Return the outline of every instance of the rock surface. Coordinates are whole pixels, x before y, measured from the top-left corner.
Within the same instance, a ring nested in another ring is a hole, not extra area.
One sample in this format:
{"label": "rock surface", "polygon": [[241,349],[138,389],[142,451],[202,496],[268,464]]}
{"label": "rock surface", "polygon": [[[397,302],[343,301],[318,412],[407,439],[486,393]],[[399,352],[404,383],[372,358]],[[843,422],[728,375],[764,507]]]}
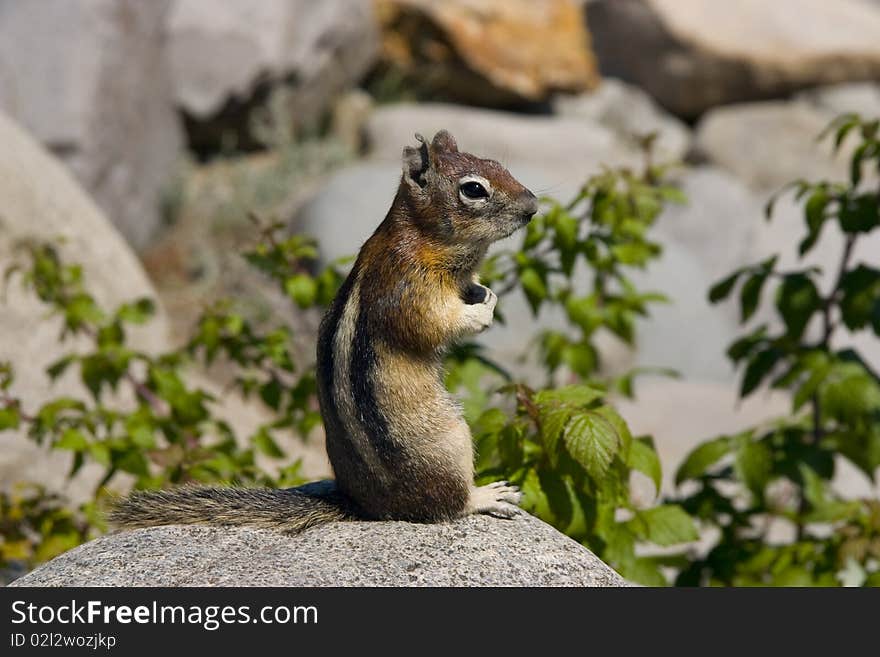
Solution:
{"label": "rock surface", "polygon": [[40,3],[0,0],[0,110],[17,120],[68,165],[118,229],[135,247],[143,246],[159,228],[161,197],[173,178],[181,143],[180,128],[173,104],[162,35],[168,1],[144,2],[137,0],[47,0]]}
{"label": "rock surface", "polygon": [[[65,240],[59,246],[63,258],[83,264],[85,283],[101,305],[109,308],[142,296],[154,298],[155,293],[140,264],[124,240],[63,166],[18,126],[0,113],[0,200],[0,270],[12,263],[18,242],[27,239],[55,241],[60,237]],[[0,360],[10,360],[16,368],[16,382],[10,392],[26,401],[26,410],[32,410],[50,397],[67,395],[82,396],[87,394],[71,371],[52,386],[43,370],[63,354],[77,350],[78,341],[58,342],[62,324],[59,318],[46,318],[47,308],[31,293],[25,293],[15,278],[0,305]],[[26,480],[44,483],[53,488],[60,485],[69,463],[69,452],[48,454],[22,435],[10,438],[5,435],[0,453],[0,482]],[[130,330],[131,343],[135,348],[151,352],[167,348],[167,324],[162,312],[149,326]]]}
{"label": "rock surface", "polygon": [[[415,131],[427,136],[445,128],[455,136],[461,149],[484,157],[497,159],[514,172],[514,165],[529,164],[533,169],[548,171],[542,179],[553,178],[552,185],[571,184],[575,190],[588,176],[599,172],[602,165],[613,166],[638,163],[640,159],[634,147],[624,142],[614,131],[592,120],[581,118],[525,115],[437,103],[413,104],[401,103],[378,108],[366,123],[366,133],[372,157],[398,163],[404,146],[413,144]],[[528,186],[536,187],[542,183],[524,180]]]}
{"label": "rock surface", "polygon": [[880,118],[880,83],[872,82],[833,85],[814,89],[798,94],[800,99],[835,115],[846,113],[856,113],[867,119],[874,118]]}
{"label": "rock surface", "polygon": [[198,148],[218,148],[228,133],[236,136],[241,144],[252,140],[254,109],[267,109],[277,114],[272,119],[300,125],[317,117],[336,96],[357,82],[372,64],[379,48],[378,31],[371,0],[326,0],[318,3],[308,0],[173,0],[168,22],[169,53],[176,101],[187,117],[190,142]]}
{"label": "rock surface", "polygon": [[638,320],[635,365],[649,367],[671,367],[687,378],[693,377],[711,381],[730,381],[733,369],[725,355],[726,348],[740,332],[735,304],[711,305],[706,297],[710,284],[755,258],[754,249],[763,226],[760,200],[743,183],[718,167],[698,166],[685,171],[677,180],[688,201],[682,205],[669,204],[658,220],[652,235],[664,248],[663,255],[643,272],[634,272],[632,278],[639,289],[663,291],[672,303],[653,305],[649,317]]}
{"label": "rock surface", "polygon": [[597,88],[591,92],[575,96],[559,95],[554,99],[553,108],[558,115],[573,118],[583,118],[601,124],[617,133],[625,140],[633,140],[652,132],[657,134],[655,145],[656,160],[662,162],[668,160],[683,160],[690,148],[692,137],[691,131],[685,123],[660,108],[652,98],[638,87],[613,78],[605,78]]}
{"label": "rock surface", "polygon": [[848,154],[852,150],[845,147],[837,155],[833,155],[831,140],[817,142],[817,138],[833,118],[835,113],[801,102],[772,101],[732,105],[714,109],[705,114],[698,125],[695,146],[698,152],[712,162],[726,169],[754,188],[763,192],[774,192],[792,180],[803,178],[810,180],[826,179],[845,180],[848,174]]}
{"label": "rock surface", "polygon": [[683,116],[695,116],[715,105],[782,96],[804,87],[850,81],[876,79],[880,74],[880,8],[859,0],[794,0],[718,2],[711,0],[599,0],[588,4],[586,9],[602,74],[614,75],[636,83],[657,98],[662,105]]}
{"label": "rock surface", "polygon": [[13,583],[12,586],[596,586],[626,586],[627,582],[584,547],[537,519],[524,514],[510,521],[475,515],[451,523],[424,525],[401,522],[341,522],[317,527],[292,537],[266,530],[251,529],[168,526],[107,535],[63,554]]}
{"label": "rock surface", "polygon": [[376,0],[383,31],[383,65],[410,78],[431,93],[478,105],[501,106],[548,101],[553,92],[579,92],[592,88],[599,80],[580,9],[571,0],[453,0],[441,3],[430,0]]}
{"label": "rock surface", "polygon": [[[767,426],[774,420],[791,416],[791,402],[788,393],[770,390],[759,391],[745,400],[739,400],[738,384],[704,380],[695,377],[690,380],[645,377],[636,383],[636,399],[619,399],[614,402],[635,436],[647,434],[653,437],[663,470],[663,493],[673,495],[677,492],[674,483],[676,471],[688,454],[702,442],[723,435],[731,435],[755,426]],[[832,486],[835,491],[846,498],[875,497],[880,493],[880,484],[873,484],[860,470],[840,457],[836,463]],[[635,481],[634,496],[636,503],[651,504],[655,498],[652,483],[640,475]]]}

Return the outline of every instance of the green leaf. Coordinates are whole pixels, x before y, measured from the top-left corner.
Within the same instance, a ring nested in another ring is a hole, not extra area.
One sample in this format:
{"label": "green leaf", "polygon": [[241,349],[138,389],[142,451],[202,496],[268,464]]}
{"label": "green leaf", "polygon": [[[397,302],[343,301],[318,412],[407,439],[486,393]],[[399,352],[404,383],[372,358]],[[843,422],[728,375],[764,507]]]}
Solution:
{"label": "green leaf", "polygon": [[852,187],[858,187],[861,181],[862,175],[862,162],[866,159],[871,156],[874,146],[871,142],[864,142],[854,150],[851,157],[850,170],[850,176]]}
{"label": "green leaf", "polygon": [[521,270],[519,274],[520,285],[525,293],[533,314],[537,314],[539,308],[542,302],[546,299],[548,295],[545,283],[542,277],[536,269],[528,267]]}
{"label": "green leaf", "polygon": [[67,428],[61,435],[53,446],[59,449],[65,449],[73,451],[81,451],[88,448],[89,443],[85,435],[79,430],[72,428]]}
{"label": "green leaf", "polygon": [[306,274],[296,274],[285,281],[285,290],[289,297],[301,308],[308,308],[314,305],[318,291],[318,286],[315,280],[310,276]]}
{"label": "green leaf", "polygon": [[149,465],[146,459],[142,453],[136,450],[129,450],[118,458],[115,463],[116,467],[123,471],[139,476],[149,476]]}
{"label": "green leaf", "polygon": [[655,487],[655,491],[659,494],[662,482],[662,470],[660,460],[653,446],[653,442],[650,437],[635,439],[631,444],[627,461],[627,465],[633,469],[643,473],[651,479]]}
{"label": "green leaf", "polygon": [[621,438],[610,421],[596,412],[589,411],[575,414],[565,428],[563,434],[563,439],[569,453],[574,460],[583,467],[594,480],[600,480],[607,472],[614,458],[620,451],[622,444]]}
{"label": "green leaf", "polygon": [[678,469],[674,482],[678,485],[687,480],[699,478],[721,459],[733,450],[735,444],[729,436],[723,436],[701,444],[692,450]]}
{"label": "green leaf", "polygon": [[756,347],[766,342],[767,329],[767,325],[761,325],[755,329],[752,333],[737,340],[730,345],[726,353],[729,358],[735,363],[750,355],[754,351]]}
{"label": "green leaf", "polygon": [[788,336],[795,340],[799,340],[803,334],[812,316],[822,305],[822,301],[815,283],[805,274],[788,274],[783,280],[776,294],[776,308],[785,323]]}
{"label": "green leaf", "polygon": [[736,451],[735,460],[735,470],[739,478],[748,489],[759,499],[763,499],[763,492],[770,478],[773,465],[773,454],[765,443],[744,438]]}
{"label": "green leaf", "polygon": [[756,353],[749,360],[743,378],[740,392],[740,396],[744,398],[753,392],[761,383],[764,379],[772,370],[781,357],[781,353],[777,350],[773,348],[767,348]]}
{"label": "green leaf", "polygon": [[624,454],[628,454],[633,440],[630,430],[627,424],[617,411],[611,406],[606,404],[595,408],[594,412],[609,422],[616,433],[621,444],[621,449]]}
{"label": "green leaf", "polygon": [[596,295],[590,295],[583,297],[570,296],[565,303],[565,309],[570,321],[580,327],[586,335],[591,335],[597,328],[601,326],[604,317]]}
{"label": "green leaf", "polygon": [[125,422],[126,432],[132,443],[141,449],[152,449],[156,447],[156,441],[151,423],[140,414],[129,416]]}
{"label": "green leaf", "polygon": [[855,501],[843,501],[833,498],[824,480],[811,468],[804,464],[800,464],[799,469],[803,482],[803,495],[812,508],[812,510],[805,519],[808,522],[837,522],[851,518],[859,513],[859,503]]}
{"label": "green leaf", "polygon": [[717,282],[710,288],[708,297],[710,302],[714,304],[728,297],[732,291],[739,277],[744,273],[745,269],[741,269],[734,272],[727,277]]}
{"label": "green leaf", "polygon": [[111,456],[109,447],[105,444],[100,442],[93,443],[88,446],[88,450],[91,457],[99,464],[108,468],[111,464]]}
{"label": "green leaf", "polygon": [[76,359],[76,356],[68,355],[54,362],[47,367],[46,372],[52,381],[57,380]]}
{"label": "green leaf", "polygon": [[663,587],[669,585],[662,573],[655,559],[644,557],[637,557],[619,566],[618,571],[623,577],[632,582],[651,587]]}
{"label": "green leaf", "polygon": [[800,257],[809,252],[815,245],[819,238],[824,224],[827,218],[826,209],[832,200],[827,191],[824,187],[818,187],[810,196],[805,206],[805,219],[808,229],[808,234],[801,242],[798,249]]}
{"label": "green leaf", "polygon": [[850,234],[870,232],[880,224],[880,213],[878,196],[876,192],[858,195],[854,198],[847,198],[846,202],[841,206],[839,213],[839,221],[841,229],[846,233]]}
{"label": "green leaf", "polygon": [[793,411],[797,412],[806,403],[815,395],[819,387],[825,380],[832,367],[832,363],[826,354],[822,352],[811,352],[800,360],[810,373],[798,388],[793,398]]}
{"label": "green leaf", "polygon": [[786,587],[810,587],[815,585],[812,574],[805,567],[798,565],[792,565],[774,576],[772,582],[773,586]]}
{"label": "green leaf", "polygon": [[699,536],[692,519],[680,505],[668,504],[637,511],[630,523],[637,536],[660,546],[668,546],[697,540]]}
{"label": "green leaf", "polygon": [[[522,251],[526,251],[535,247],[543,240],[546,234],[546,217],[538,215],[527,225],[524,239],[522,247]],[[558,212],[558,207],[554,209]]]}
{"label": "green leaf", "polygon": [[509,470],[515,470],[523,465],[523,457],[524,453],[523,446],[524,432],[522,426],[517,424],[511,424],[502,429],[498,438],[498,452],[501,458],[502,465]]}
{"label": "green leaf", "polygon": [[556,221],[555,228],[554,245],[559,253],[563,270],[566,275],[570,275],[572,271],[575,260],[579,225],[578,220],[566,213],[560,213]]}
{"label": "green leaf", "polygon": [[251,440],[255,448],[264,454],[273,458],[282,458],[286,455],[284,453],[272,437],[266,427],[261,427],[253,436]]}
{"label": "green leaf", "polygon": [[744,323],[750,319],[756,310],[759,304],[762,289],[769,275],[768,271],[761,271],[748,277],[741,290],[740,295],[741,322]]}
{"label": "green leaf", "polygon": [[474,424],[474,433],[479,435],[486,434],[498,434],[504,428],[507,423],[507,416],[504,411],[498,408],[491,408],[483,411]]}
{"label": "green leaf", "polygon": [[864,328],[868,323],[873,321],[875,309],[880,301],[880,270],[861,264],[855,268],[845,273],[841,279],[840,286],[842,293],[840,308],[844,324],[851,330],[858,330]]}
{"label": "green leaf", "polygon": [[612,247],[611,251],[614,257],[623,265],[636,266],[644,265],[652,256],[656,254],[656,249],[653,249],[649,243],[630,242],[629,243],[619,244]]}
{"label": "green leaf", "polygon": [[155,313],[155,304],[150,298],[143,298],[132,304],[123,304],[117,311],[116,316],[119,321],[135,324],[145,324]]}
{"label": "green leaf", "polygon": [[587,407],[604,396],[604,391],[600,388],[593,386],[582,384],[574,384],[557,388],[542,390],[536,393],[533,400],[539,405],[550,404],[565,404],[577,407]]}
{"label": "green leaf", "polygon": [[820,402],[824,412],[840,421],[848,424],[861,417],[870,417],[880,409],[880,383],[858,363],[840,363],[833,367],[820,392]]}
{"label": "green leaf", "polygon": [[283,384],[274,376],[260,386],[259,393],[261,400],[271,409],[278,412],[283,392]]}
{"label": "green leaf", "polygon": [[18,407],[14,405],[7,405],[9,406],[0,407],[0,431],[13,429],[17,429],[20,425],[20,413]]}
{"label": "green leaf", "polygon": [[544,445],[544,450],[546,451],[551,463],[555,464],[559,445],[559,440],[562,436],[562,432],[572,413],[572,409],[567,406],[544,406],[539,408],[538,415],[541,425],[541,441]]}

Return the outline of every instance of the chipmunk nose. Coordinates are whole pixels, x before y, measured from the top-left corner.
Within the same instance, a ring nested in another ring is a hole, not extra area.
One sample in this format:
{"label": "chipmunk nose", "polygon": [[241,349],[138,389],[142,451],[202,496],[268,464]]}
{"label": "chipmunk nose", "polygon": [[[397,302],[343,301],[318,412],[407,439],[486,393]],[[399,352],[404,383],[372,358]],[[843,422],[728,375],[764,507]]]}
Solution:
{"label": "chipmunk nose", "polygon": [[522,202],[524,221],[528,222],[538,210],[538,199],[530,190],[526,189],[522,195]]}

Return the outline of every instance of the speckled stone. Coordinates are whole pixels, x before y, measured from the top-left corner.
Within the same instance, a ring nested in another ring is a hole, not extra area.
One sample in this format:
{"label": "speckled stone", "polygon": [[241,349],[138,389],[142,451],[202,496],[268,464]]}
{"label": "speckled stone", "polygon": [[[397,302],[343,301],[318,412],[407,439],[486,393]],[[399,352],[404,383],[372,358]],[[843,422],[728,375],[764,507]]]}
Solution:
{"label": "speckled stone", "polygon": [[342,522],[317,527],[293,537],[266,530],[188,526],[168,526],[111,534],[70,550],[14,582],[10,586],[581,586],[598,587],[627,586],[627,582],[591,552],[542,521],[524,514],[510,521],[484,516],[471,516],[451,523],[430,525],[401,522]]}

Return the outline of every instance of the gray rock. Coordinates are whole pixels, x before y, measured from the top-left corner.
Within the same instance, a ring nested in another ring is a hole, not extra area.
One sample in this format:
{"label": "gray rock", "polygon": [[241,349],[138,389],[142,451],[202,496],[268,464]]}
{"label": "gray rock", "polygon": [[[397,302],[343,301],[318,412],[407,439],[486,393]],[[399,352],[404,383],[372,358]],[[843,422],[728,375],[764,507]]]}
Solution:
{"label": "gray rock", "polygon": [[857,113],[866,118],[880,117],[880,84],[872,82],[833,85],[826,87],[821,87],[804,92],[798,95],[799,99],[816,106],[821,109],[834,114]]}
{"label": "gray rock", "polygon": [[880,12],[877,7],[858,0],[796,0],[717,2],[710,0],[601,0],[587,4],[586,11],[601,72],[636,83],[678,115],[695,116],[716,105],[783,96],[798,89],[823,84],[874,79],[880,76]]}
{"label": "gray rock", "polygon": [[400,160],[403,147],[415,143],[414,133],[431,136],[440,129],[447,129],[455,136],[461,149],[502,162],[519,180],[537,194],[548,194],[558,198],[571,198],[588,177],[599,172],[602,166],[638,165],[640,158],[634,147],[608,128],[588,118],[526,116],[497,111],[438,104],[416,104],[402,103],[378,108],[367,121],[365,131],[369,147],[369,159],[341,170],[330,177],[326,184],[300,212],[294,222],[294,227],[319,239],[327,260],[355,253],[384,217],[392,203],[400,178]]}
{"label": "gray rock", "polygon": [[661,109],[650,96],[635,86],[614,78],[605,78],[594,91],[576,96],[557,95],[552,106],[556,113],[564,117],[585,118],[603,125],[617,133],[623,139],[631,139],[653,132],[657,133],[655,148],[658,161],[683,159],[689,150],[692,138],[691,131],[685,123]]}
{"label": "gray rock", "polygon": [[[738,387],[735,383],[706,380],[678,380],[666,378],[644,377],[636,383],[636,399],[615,399],[615,405],[628,424],[634,435],[652,435],[663,470],[663,494],[675,493],[675,472],[690,451],[702,442],[721,435],[734,433],[789,414],[791,409],[789,397],[781,392],[758,393],[741,402],[738,397]],[[636,493],[638,502],[649,503],[653,498],[653,486],[647,480],[640,481]]]}
{"label": "gray rock", "polygon": [[[544,178],[553,180],[553,184],[581,184],[588,176],[598,172],[601,166],[634,165],[639,162],[638,152],[611,130],[597,122],[581,118],[520,115],[498,111],[468,108],[444,104],[417,104],[402,103],[380,107],[367,121],[366,134],[374,158],[399,162],[403,147],[414,142],[413,134],[419,132],[427,137],[442,129],[447,129],[455,136],[461,149],[485,157],[497,159],[516,174],[515,166],[526,163],[534,169],[546,169]],[[523,178],[523,182],[533,187],[537,184]]]}
{"label": "gray rock", "polygon": [[[16,246],[21,240],[64,241],[58,245],[64,261],[82,263],[86,285],[102,306],[112,308],[123,302],[144,296],[155,298],[155,292],[140,264],[124,240],[71,176],[70,172],[18,126],[0,113],[0,200],[0,269],[5,269],[16,255]],[[86,397],[87,393],[72,371],[51,386],[43,369],[64,354],[77,351],[84,343],[71,339],[60,345],[61,317],[46,317],[47,308],[30,292],[24,293],[16,278],[9,286],[4,299],[0,297],[0,361],[10,360],[16,368],[16,381],[10,393],[24,400],[26,410],[31,412],[47,399],[61,396]],[[0,484],[5,486],[14,481],[36,481],[57,489],[63,486],[71,455],[67,452],[48,452],[26,439],[23,432],[11,435],[3,434],[3,448],[0,452]],[[166,318],[160,310],[159,316],[147,327],[133,327],[129,334],[131,347],[153,353],[168,348],[168,332]],[[81,494],[96,481],[87,467],[78,479],[81,485],[71,492]]]}
{"label": "gray rock", "polygon": [[703,117],[697,127],[696,150],[710,161],[728,170],[754,188],[763,192],[773,192],[789,182],[798,178],[842,180],[847,176],[848,148],[844,148],[836,156],[832,155],[829,141],[819,143],[816,139],[833,118],[834,113],[800,102],[774,101],[725,106],[712,110]]}
{"label": "gray rock", "polygon": [[640,320],[638,327],[638,345],[635,364],[639,366],[668,367],[678,370],[683,376],[718,381],[730,381],[733,371],[723,352],[738,333],[736,308],[731,305],[713,306],[707,301],[707,290],[713,282],[754,258],[753,252],[761,222],[761,206],[756,196],[740,182],[722,170],[712,167],[697,167],[681,174],[679,182],[688,200],[685,205],[669,205],[657,221],[654,238],[663,245],[664,254],[643,272],[634,273],[633,280],[640,289],[661,291],[670,298],[671,303],[652,306],[650,317]]}
{"label": "gray rock", "polygon": [[401,168],[397,163],[366,160],[346,167],[332,174],[324,185],[299,211],[293,221],[293,228],[298,232],[315,237],[320,245],[322,259],[328,262],[339,258],[356,254],[361,246],[381,222],[392,204],[400,180]]}
{"label": "gray rock", "polygon": [[[702,442],[723,435],[730,435],[754,426],[766,426],[776,419],[790,416],[791,404],[789,396],[781,391],[761,391],[743,400],[739,399],[737,384],[696,379],[688,381],[663,378],[644,378],[636,384],[636,399],[615,399],[615,405],[626,420],[634,435],[652,435],[663,467],[663,493],[671,495],[676,492],[674,481],[676,471],[688,454]],[[842,458],[837,461],[832,483],[834,490],[846,498],[875,497],[880,493],[880,484],[874,484],[860,471]],[[653,485],[645,478],[640,476],[635,479],[634,499],[637,504],[650,504],[654,498]]]}
{"label": "gray rock", "polygon": [[253,529],[168,526],[107,535],[63,554],[16,581],[11,586],[604,586],[626,586],[627,582],[588,550],[536,518],[524,514],[511,521],[474,515],[451,523],[428,525],[399,522],[345,522],[320,526],[293,537],[266,530]]}
{"label": "gray rock", "polygon": [[217,148],[226,134],[234,134],[242,140],[253,139],[254,108],[268,109],[279,114],[271,118],[282,123],[291,120],[298,125],[315,118],[339,94],[355,84],[372,64],[379,50],[378,29],[370,0],[327,0],[323,2],[304,0],[173,0],[168,22],[169,55],[177,104],[187,115],[190,140],[195,146]]}
{"label": "gray rock", "polygon": [[142,2],[135,0],[47,0],[38,3],[0,0],[0,110],[20,122],[68,165],[121,232],[135,247],[143,246],[159,227],[161,197],[173,178],[181,143],[181,131],[172,101],[170,81],[165,57],[163,31],[168,1]]}

